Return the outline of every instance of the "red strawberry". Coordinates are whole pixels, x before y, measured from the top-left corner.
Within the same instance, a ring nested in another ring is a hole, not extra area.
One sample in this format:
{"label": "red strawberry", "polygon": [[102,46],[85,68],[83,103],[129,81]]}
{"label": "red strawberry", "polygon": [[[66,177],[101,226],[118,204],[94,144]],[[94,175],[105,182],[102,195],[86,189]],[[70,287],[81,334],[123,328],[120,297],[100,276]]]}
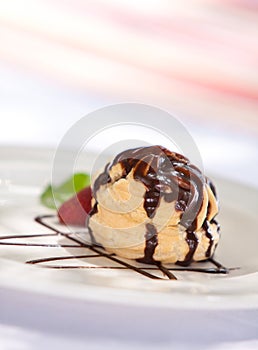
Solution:
{"label": "red strawberry", "polygon": [[60,223],[63,223],[68,225],[72,225],[85,226],[87,215],[91,209],[91,205],[92,193],[90,187],[86,187],[80,191],[74,196],[67,201],[62,204],[58,210],[58,215]]}

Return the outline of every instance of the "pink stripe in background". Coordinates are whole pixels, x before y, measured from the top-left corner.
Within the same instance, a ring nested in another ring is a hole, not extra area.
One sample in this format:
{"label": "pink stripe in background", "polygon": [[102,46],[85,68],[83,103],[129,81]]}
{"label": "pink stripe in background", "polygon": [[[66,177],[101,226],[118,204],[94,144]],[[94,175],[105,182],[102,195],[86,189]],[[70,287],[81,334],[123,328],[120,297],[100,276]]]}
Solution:
{"label": "pink stripe in background", "polygon": [[258,1],[227,0],[154,1],[108,1],[100,0],[93,1],[45,0],[24,0],[22,5],[18,0],[10,0],[6,2],[0,2],[0,28],[1,34],[0,59],[5,62],[57,81],[61,84],[107,96],[135,100],[148,103],[160,104],[200,119],[206,118],[209,107],[219,120],[227,118],[230,124],[237,120],[239,125],[247,127],[250,123],[254,124],[254,130],[258,130],[256,118],[258,106],[258,47],[257,43],[258,31]]}

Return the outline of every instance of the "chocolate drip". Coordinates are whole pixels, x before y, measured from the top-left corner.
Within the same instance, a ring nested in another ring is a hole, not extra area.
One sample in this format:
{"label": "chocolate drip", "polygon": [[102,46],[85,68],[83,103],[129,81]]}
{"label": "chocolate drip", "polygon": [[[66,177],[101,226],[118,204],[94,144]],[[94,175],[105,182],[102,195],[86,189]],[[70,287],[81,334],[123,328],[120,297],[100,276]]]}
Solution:
{"label": "chocolate drip", "polygon": [[101,186],[110,182],[111,182],[111,179],[108,172],[110,163],[109,165],[109,162],[105,167],[104,171],[98,176],[94,183],[92,190],[93,197],[96,199],[96,194],[100,187]]}
{"label": "chocolate drip", "polygon": [[87,217],[86,222],[86,226],[88,229],[89,234],[91,239],[92,244],[96,244],[96,241],[92,230],[89,226],[89,220],[90,216],[91,216],[97,213],[98,211],[98,204],[96,201],[93,207],[89,213],[89,215]]}
{"label": "chocolate drip", "polygon": [[211,190],[214,195],[215,198],[218,199],[216,189],[214,185],[211,180],[207,177],[206,178],[206,182],[208,186],[209,186]]}
{"label": "chocolate drip", "polygon": [[144,208],[148,217],[153,218],[155,214],[156,208],[158,207],[160,199],[160,193],[159,180],[155,179],[155,175],[157,171],[157,158],[154,158],[152,154],[148,155],[139,161],[135,166],[133,175],[135,180],[140,181],[146,186],[146,190],[144,198]]}
{"label": "chocolate drip", "polygon": [[205,257],[210,257],[211,255],[211,251],[214,243],[214,239],[212,233],[209,222],[207,221],[209,220],[205,220],[202,227],[203,227],[204,231],[205,229],[206,236],[209,240],[209,245],[205,255],[207,256]]}
{"label": "chocolate drip", "polygon": [[145,236],[146,240],[146,243],[144,253],[144,257],[142,258],[137,259],[137,261],[142,263],[151,264],[155,263],[155,261],[153,258],[154,253],[156,248],[158,244],[158,238],[157,231],[154,225],[153,225],[149,223],[147,224],[146,225],[146,229],[147,231]]}
{"label": "chocolate drip", "polygon": [[220,225],[214,217],[210,222],[211,224],[215,224],[217,227],[217,232],[220,233]]}
{"label": "chocolate drip", "polygon": [[[220,234],[220,225],[217,221],[217,219],[216,221],[214,217],[210,222],[211,224],[215,224],[217,227],[217,233]],[[217,247],[218,243],[216,243],[214,249],[214,253]]]}
{"label": "chocolate drip", "polygon": [[185,261],[178,261],[177,264],[181,266],[186,266],[190,265],[193,261],[193,257],[198,245],[199,241],[197,236],[195,232],[187,230],[186,233],[187,233],[186,240],[188,244],[189,248],[189,250],[184,260]]}
{"label": "chocolate drip", "polygon": [[153,218],[155,214],[156,208],[158,207],[160,199],[160,192],[154,188],[155,189],[151,189],[145,193],[144,208],[149,218]]}
{"label": "chocolate drip", "polygon": [[[206,182],[209,187],[211,190],[216,200],[218,200],[216,189],[214,185],[211,180],[207,177],[206,178]],[[207,212],[206,217],[209,217],[211,209],[211,205],[210,201],[209,201],[207,209]]]}

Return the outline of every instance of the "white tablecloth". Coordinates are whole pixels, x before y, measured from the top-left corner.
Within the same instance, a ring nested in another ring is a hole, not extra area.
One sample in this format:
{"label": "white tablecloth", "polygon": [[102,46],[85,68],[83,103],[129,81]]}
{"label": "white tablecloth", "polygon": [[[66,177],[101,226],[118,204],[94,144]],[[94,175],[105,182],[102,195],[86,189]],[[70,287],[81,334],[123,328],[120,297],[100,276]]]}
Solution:
{"label": "white tablecloth", "polygon": [[258,310],[205,311],[169,310],[164,310],[139,307],[127,307],[102,303],[75,301],[67,299],[37,295],[5,289],[0,289],[1,306],[0,327],[0,350],[30,350],[60,349],[64,350],[73,348],[77,350],[84,349],[165,349],[210,349],[214,350],[223,349],[258,349]]}

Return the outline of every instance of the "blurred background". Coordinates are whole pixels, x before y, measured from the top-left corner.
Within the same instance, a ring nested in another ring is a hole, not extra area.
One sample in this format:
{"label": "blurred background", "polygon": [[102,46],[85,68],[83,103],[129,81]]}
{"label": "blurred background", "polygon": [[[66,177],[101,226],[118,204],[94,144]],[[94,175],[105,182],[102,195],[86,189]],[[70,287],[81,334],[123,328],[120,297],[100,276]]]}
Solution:
{"label": "blurred background", "polygon": [[[176,1],[162,0],[93,0],[0,0],[0,146],[49,147],[54,148],[71,125],[89,112],[109,104],[124,102],[138,102],[156,106],[176,115],[194,137],[200,149],[205,165],[209,171],[255,185],[258,174],[257,160],[258,130],[258,0],[180,0]],[[243,177],[243,167],[248,169]]]}

